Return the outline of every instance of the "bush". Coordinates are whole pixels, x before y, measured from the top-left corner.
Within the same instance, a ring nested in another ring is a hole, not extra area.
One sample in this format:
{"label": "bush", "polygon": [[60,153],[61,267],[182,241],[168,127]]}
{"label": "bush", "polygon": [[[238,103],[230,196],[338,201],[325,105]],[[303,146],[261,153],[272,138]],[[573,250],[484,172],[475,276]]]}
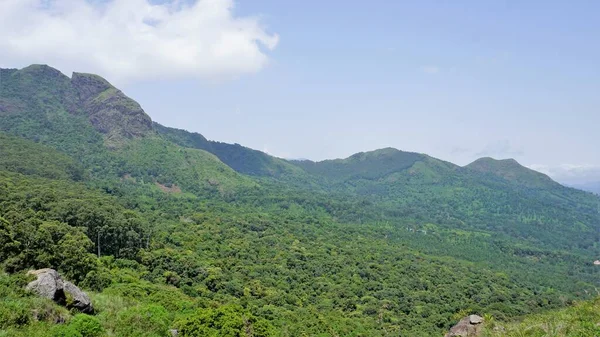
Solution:
{"label": "bush", "polygon": [[143,305],[130,308],[120,312],[117,317],[117,324],[115,330],[117,336],[128,337],[160,337],[168,335],[168,329],[170,320],[167,311],[162,306],[156,305]]}
{"label": "bush", "polygon": [[207,308],[199,310],[193,314],[186,317],[177,323],[181,337],[234,337],[246,335],[248,331],[252,331],[252,335],[256,337],[265,337],[274,336],[274,331],[269,322],[264,319],[255,317],[241,307],[236,305],[227,305],[214,309]]}
{"label": "bush", "polygon": [[83,314],[76,314],[69,324],[68,327],[79,333],[83,337],[101,337],[105,335],[104,329],[97,318],[95,317]]}
{"label": "bush", "polygon": [[30,314],[29,309],[26,304],[22,301],[17,300],[13,301],[9,300],[0,302],[0,328],[4,329],[10,327],[19,327],[27,325],[30,321]]}

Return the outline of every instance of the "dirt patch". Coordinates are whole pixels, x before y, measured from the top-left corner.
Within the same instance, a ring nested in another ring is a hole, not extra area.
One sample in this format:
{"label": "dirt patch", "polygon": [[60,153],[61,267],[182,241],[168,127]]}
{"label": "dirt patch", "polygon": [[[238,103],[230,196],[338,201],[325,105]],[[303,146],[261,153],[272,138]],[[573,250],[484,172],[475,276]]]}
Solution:
{"label": "dirt patch", "polygon": [[160,188],[163,192],[168,193],[182,193],[181,188],[176,185],[172,185],[171,187],[155,182],[156,186]]}

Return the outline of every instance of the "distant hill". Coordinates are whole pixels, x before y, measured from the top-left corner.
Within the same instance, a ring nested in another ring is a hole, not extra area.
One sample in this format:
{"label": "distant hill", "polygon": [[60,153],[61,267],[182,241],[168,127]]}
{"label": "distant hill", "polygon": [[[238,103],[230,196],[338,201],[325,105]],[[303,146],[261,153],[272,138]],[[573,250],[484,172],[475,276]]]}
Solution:
{"label": "distant hill", "polygon": [[168,140],[180,146],[204,150],[215,155],[226,164],[238,172],[253,176],[282,178],[296,175],[299,179],[305,173],[286,161],[269,155],[263,152],[245,147],[238,144],[231,144],[214,141],[210,141],[200,134],[163,126],[154,122],[154,128],[157,132]]}
{"label": "distant hill", "polygon": [[342,181],[350,179],[376,179],[384,177],[392,173],[408,169],[418,161],[425,159],[425,155],[409,152],[405,152],[392,148],[386,148],[373,151],[357,153],[345,159],[326,160],[319,162],[315,162],[307,160],[301,161],[291,161],[306,171],[312,174],[325,177],[334,181]]}
{"label": "distant hill", "polygon": [[535,188],[552,188],[557,187],[558,183],[554,182],[551,178],[544,174],[525,167],[519,164],[516,160],[512,159],[497,160],[492,158],[487,157],[485,158],[481,158],[466,166],[466,168],[480,172],[492,174],[517,184],[528,187]]}

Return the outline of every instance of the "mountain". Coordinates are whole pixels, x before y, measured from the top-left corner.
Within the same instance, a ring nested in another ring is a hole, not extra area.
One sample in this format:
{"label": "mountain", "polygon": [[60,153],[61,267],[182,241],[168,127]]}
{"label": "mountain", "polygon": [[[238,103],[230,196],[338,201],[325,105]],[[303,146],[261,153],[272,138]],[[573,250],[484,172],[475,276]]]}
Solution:
{"label": "mountain", "polygon": [[228,193],[241,188],[248,188],[254,185],[250,180],[240,175],[206,151],[181,147],[162,138],[154,128],[150,118],[137,103],[98,75],[74,73],[71,79],[47,65],[33,65],[20,70],[1,70],[0,94],[0,130],[15,135],[48,145],[77,159],[90,169],[92,175],[105,178],[124,177],[155,183],[160,188],[183,188],[184,192],[207,193]]}
{"label": "mountain", "polygon": [[514,160],[497,161],[490,158],[483,158],[463,168],[425,155],[387,148],[374,151],[356,154],[345,159],[328,160],[320,162],[296,161],[292,162],[316,177],[321,185],[326,187],[328,191],[361,198],[370,204],[371,214],[361,215],[368,220],[385,219],[396,222],[398,217],[439,224],[443,227],[490,231],[528,241],[549,248],[588,249],[595,246],[599,237],[596,230],[598,199],[586,193],[560,185],[544,175],[521,166]]}
{"label": "mountain", "polygon": [[[85,123],[86,128],[90,126],[103,136],[105,143],[109,146],[119,146],[124,140],[152,133],[151,119],[141,108],[138,103],[129,98],[101,77],[95,75],[76,73],[70,78],[64,75],[57,70],[45,65],[33,65],[20,70],[2,70],[0,111],[7,122],[15,123],[20,119],[26,118],[32,122],[38,123],[39,129],[46,129],[54,124],[84,124],[79,120],[75,121],[72,116],[84,117],[91,123]],[[89,134],[84,130],[69,130],[73,133]],[[67,120],[58,121],[59,118],[64,118],[71,115]]]}
{"label": "mountain", "polygon": [[77,97],[76,107],[85,112],[94,128],[104,135],[105,141],[109,146],[117,146],[122,143],[124,139],[129,139],[148,135],[152,133],[152,122],[150,118],[143,110],[139,104],[125,95],[119,90],[115,88],[106,80],[96,75],[79,73],[74,73],[71,80],[71,86]]}
{"label": "mountain", "polygon": [[480,172],[497,176],[516,184],[532,188],[556,188],[558,184],[545,174],[532,170],[521,165],[514,159],[497,160],[492,158],[487,157],[485,158],[481,158],[466,166],[466,168]]}
{"label": "mountain", "polygon": [[417,162],[423,160],[427,157],[421,154],[406,152],[391,148],[386,148],[368,152],[363,152],[355,154],[345,159],[326,160],[321,162],[303,161],[295,161],[294,163],[308,172],[312,174],[324,177],[333,181],[340,182],[353,179],[370,179],[372,180],[384,177],[390,174],[408,169]]}
{"label": "mountain", "polygon": [[265,177],[284,178],[293,176],[297,179],[304,175],[304,172],[286,161],[269,155],[263,152],[255,150],[236,144],[231,144],[207,140],[203,135],[184,130],[166,127],[154,122],[154,129],[166,139],[174,143],[184,147],[199,149],[212,153],[216,156],[223,162],[238,172],[249,175],[259,177]]}
{"label": "mountain", "polygon": [[[0,336],[82,336],[92,326],[99,336],[164,336],[176,328],[181,336],[223,335],[286,336],[440,336],[466,314],[491,315],[503,321],[568,305],[577,300],[589,298],[600,284],[593,261],[600,255],[600,197],[561,185],[512,161],[478,160],[464,168],[426,155],[387,148],[322,162],[284,160],[240,145],[208,140],[200,134],[155,124],[139,105],[98,75],[76,73],[69,77],[48,66],[34,65],[21,70],[0,68],[0,268]],[[60,303],[38,299],[22,291],[28,280],[27,269],[53,268],[88,292],[98,311],[93,317],[66,310]]]}

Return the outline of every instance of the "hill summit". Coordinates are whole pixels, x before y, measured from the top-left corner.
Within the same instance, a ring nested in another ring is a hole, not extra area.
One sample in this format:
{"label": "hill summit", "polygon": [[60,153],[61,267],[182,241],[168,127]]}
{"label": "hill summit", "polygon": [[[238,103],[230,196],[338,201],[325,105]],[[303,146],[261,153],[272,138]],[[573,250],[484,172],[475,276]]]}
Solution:
{"label": "hill summit", "polygon": [[480,172],[494,175],[502,178],[508,181],[528,187],[533,188],[547,188],[556,187],[558,184],[545,174],[535,171],[519,164],[515,159],[507,159],[499,160],[488,157],[477,159],[477,160],[467,165],[466,168]]}
{"label": "hill summit", "polygon": [[0,100],[0,115],[13,115],[14,119],[23,119],[27,114],[27,119],[32,119],[41,124],[50,124],[65,114],[87,117],[94,129],[102,134],[106,145],[110,147],[119,147],[124,140],[142,136],[152,133],[152,121],[139,104],[117,89],[106,80],[98,75],[75,73],[70,78],[59,71],[46,65],[33,65],[19,70],[11,69],[0,69],[0,89],[2,93]]}

